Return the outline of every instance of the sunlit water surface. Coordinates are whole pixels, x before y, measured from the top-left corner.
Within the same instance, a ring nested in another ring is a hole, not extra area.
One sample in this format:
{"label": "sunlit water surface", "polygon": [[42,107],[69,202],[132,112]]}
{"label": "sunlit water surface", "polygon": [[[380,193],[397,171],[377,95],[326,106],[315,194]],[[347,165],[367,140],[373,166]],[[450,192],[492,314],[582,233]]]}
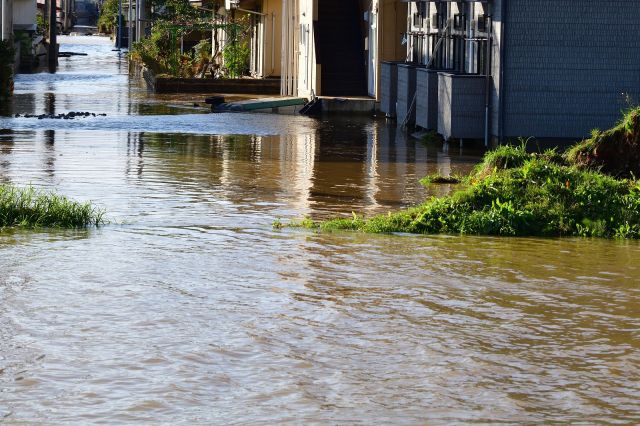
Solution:
{"label": "sunlit water surface", "polygon": [[[477,153],[424,145],[377,119],[317,120],[294,116],[226,114],[212,115],[199,106],[205,95],[153,96],[127,77],[126,64],[103,38],[62,38],[64,50],[90,54],[61,60],[60,73],[18,76],[14,103],[2,107],[0,142],[0,180],[52,189],[76,199],[93,200],[107,210],[111,225],[84,231],[0,231],[0,422],[11,423],[315,424],[588,423],[639,423],[640,415],[640,244],[614,241],[474,238],[315,233],[271,228],[275,219],[382,213],[417,203],[448,188],[425,190],[416,181],[430,172],[467,172],[477,159]],[[62,113],[72,110],[108,114],[104,117],[62,120],[15,118],[14,114]]]}

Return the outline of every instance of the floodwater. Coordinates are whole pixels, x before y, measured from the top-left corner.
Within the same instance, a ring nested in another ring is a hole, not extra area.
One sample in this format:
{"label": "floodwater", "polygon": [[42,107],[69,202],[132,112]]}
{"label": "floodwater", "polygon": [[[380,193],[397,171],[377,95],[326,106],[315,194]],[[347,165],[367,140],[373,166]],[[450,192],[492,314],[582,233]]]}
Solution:
{"label": "floodwater", "polygon": [[[0,180],[51,189],[80,200],[92,200],[107,209],[110,225],[82,231],[0,231],[0,421],[9,424],[373,424],[548,423],[631,424],[640,422],[640,247],[639,243],[578,239],[522,239],[403,235],[321,234],[294,229],[274,230],[271,225],[275,219],[382,213],[415,204],[429,195],[416,181],[427,173],[470,170],[478,153],[425,145],[403,135],[382,120],[337,118],[329,120],[277,115],[207,114],[200,96],[151,96],[128,78],[125,63],[103,38],[62,38],[64,51],[87,52],[90,56],[61,59],[60,73],[18,76],[14,102],[2,107],[0,142]],[[87,111],[108,116],[65,120],[14,118],[13,114],[61,113]]]}

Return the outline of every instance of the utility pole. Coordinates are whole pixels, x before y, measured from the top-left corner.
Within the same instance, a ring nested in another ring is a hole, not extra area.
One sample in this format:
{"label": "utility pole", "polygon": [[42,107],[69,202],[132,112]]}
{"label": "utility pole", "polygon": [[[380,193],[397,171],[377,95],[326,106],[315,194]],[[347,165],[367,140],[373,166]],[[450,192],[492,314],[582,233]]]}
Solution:
{"label": "utility pole", "polygon": [[134,19],[133,10],[133,1],[135,0],[128,0],[128,50],[131,51],[133,44],[133,35],[134,37],[133,30],[133,23]]}
{"label": "utility pole", "polygon": [[116,46],[118,50],[121,50],[122,46],[122,23],[123,25],[122,18],[122,0],[119,0],[118,5],[118,17],[117,42],[117,46]]}
{"label": "utility pole", "polygon": [[49,38],[48,61],[48,69],[50,73],[55,73],[57,66],[57,0],[49,0]]}

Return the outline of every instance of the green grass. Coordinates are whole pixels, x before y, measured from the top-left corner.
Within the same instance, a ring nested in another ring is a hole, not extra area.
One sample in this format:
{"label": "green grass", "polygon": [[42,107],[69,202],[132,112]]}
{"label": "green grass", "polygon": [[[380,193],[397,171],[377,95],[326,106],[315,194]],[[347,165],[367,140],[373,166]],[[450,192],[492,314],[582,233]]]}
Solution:
{"label": "green grass", "polygon": [[563,155],[554,149],[539,153],[527,153],[527,141],[522,139],[519,146],[502,146],[488,153],[468,177],[451,179],[437,175],[428,176],[421,181],[425,185],[440,182],[452,183],[459,180],[463,185],[450,196],[430,199],[422,205],[398,212],[366,218],[355,214],[350,217],[317,222],[307,218],[290,226],[327,231],[348,230],[375,233],[458,234],[512,236],[571,236],[640,239],[640,164],[640,106],[627,110],[621,121],[613,128],[603,132],[594,129],[591,137],[572,148]]}
{"label": "green grass", "polygon": [[0,228],[9,227],[28,227],[32,228],[41,227],[76,228],[91,226],[97,226],[104,223],[104,211],[95,207],[90,203],[81,203],[70,200],[66,197],[49,192],[40,191],[32,187],[20,188],[9,185],[0,185]]}
{"label": "green grass", "polygon": [[521,147],[503,147],[486,155],[485,160],[467,180],[467,186],[447,197],[433,198],[419,206],[398,212],[366,218],[357,215],[321,222],[314,222],[309,219],[291,225],[326,231],[348,230],[372,233],[460,234],[475,235],[524,236],[575,236],[617,238],[640,238],[640,184],[634,180],[621,180],[599,173],[564,164],[554,151],[538,154],[527,154],[525,148]]}

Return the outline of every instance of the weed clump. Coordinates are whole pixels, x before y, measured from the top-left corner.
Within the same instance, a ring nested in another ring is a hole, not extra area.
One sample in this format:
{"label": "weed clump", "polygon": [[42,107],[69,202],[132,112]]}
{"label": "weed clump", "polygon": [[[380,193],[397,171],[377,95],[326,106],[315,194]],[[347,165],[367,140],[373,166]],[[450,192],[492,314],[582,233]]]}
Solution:
{"label": "weed clump", "polygon": [[459,184],[464,182],[465,178],[461,176],[455,175],[447,175],[447,176],[437,173],[427,176],[420,180],[420,182],[423,186],[427,186],[435,184]]}
{"label": "weed clump", "polygon": [[[563,156],[555,149],[539,153],[527,153],[525,140],[518,146],[503,146],[486,154],[483,160],[468,177],[461,180],[465,185],[450,196],[431,199],[419,206],[395,213],[367,218],[356,216],[320,222],[305,219],[303,227],[324,230],[352,230],[373,233],[463,234],[511,236],[572,236],[640,239],[640,181],[635,177],[640,175],[640,107],[628,111],[621,122],[614,128],[605,132],[594,131],[591,138],[575,146]],[[441,178],[435,175],[422,179],[424,184],[434,183]]]}
{"label": "weed clump", "polygon": [[350,218],[343,218],[320,222],[305,220],[304,227],[325,230],[350,230],[374,233],[461,234],[511,236],[573,236],[619,238],[640,238],[640,182],[633,180],[620,180],[600,173],[561,163],[553,152],[538,154],[527,154],[524,147],[505,147],[486,155],[485,160],[467,182],[467,186],[450,196],[431,199],[422,205],[399,212],[366,219],[356,215]]}
{"label": "weed clump", "polygon": [[95,207],[90,203],[79,203],[57,194],[37,190],[33,187],[19,188],[9,185],[0,185],[0,228],[17,226],[22,227],[44,227],[77,228],[91,226],[97,226],[104,223],[104,211]]}

